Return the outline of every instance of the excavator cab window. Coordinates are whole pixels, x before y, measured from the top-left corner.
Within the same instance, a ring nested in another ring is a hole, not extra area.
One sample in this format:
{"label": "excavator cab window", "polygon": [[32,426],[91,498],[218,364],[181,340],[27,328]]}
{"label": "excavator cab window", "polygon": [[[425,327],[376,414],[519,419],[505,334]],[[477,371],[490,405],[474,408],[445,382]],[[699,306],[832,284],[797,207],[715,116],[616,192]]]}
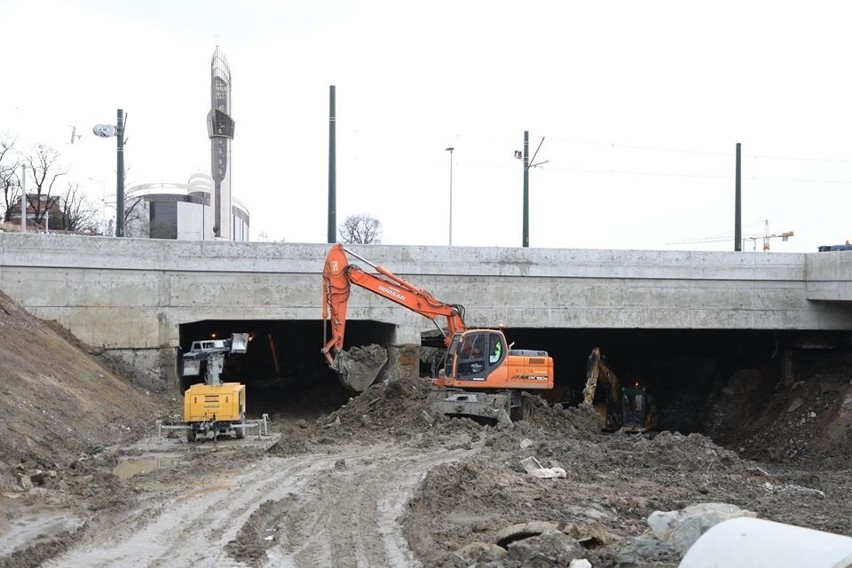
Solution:
{"label": "excavator cab window", "polygon": [[462,337],[457,359],[457,373],[459,379],[484,379],[486,364],[487,332],[467,332]]}
{"label": "excavator cab window", "polygon": [[500,362],[504,354],[507,350],[503,344],[504,342],[502,336],[495,333],[489,334],[489,366],[493,367]]}

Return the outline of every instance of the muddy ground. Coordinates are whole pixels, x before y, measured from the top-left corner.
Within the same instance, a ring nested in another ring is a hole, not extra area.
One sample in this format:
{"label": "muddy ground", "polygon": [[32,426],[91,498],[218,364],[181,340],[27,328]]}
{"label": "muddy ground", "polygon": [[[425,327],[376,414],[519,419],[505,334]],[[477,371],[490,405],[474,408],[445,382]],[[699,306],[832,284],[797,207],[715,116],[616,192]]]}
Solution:
{"label": "muddy ground", "polygon": [[[310,420],[272,416],[269,436],[188,444],[179,436],[157,438],[153,421],[180,411],[177,393],[150,393],[133,386],[67,334],[30,316],[0,295],[0,409],[5,433],[0,439],[0,567],[58,566],[447,566],[568,566],[572,560],[586,559],[595,567],[677,566],[684,551],[653,536],[646,521],[651,512],[676,510],[698,503],[729,503],[769,519],[852,536],[852,361],[845,352],[811,358],[808,368],[788,384],[766,384],[757,371],[745,369],[733,374],[703,406],[701,420],[708,435],[662,432],[651,435],[602,434],[593,415],[582,408],[549,406],[539,400],[529,421],[487,427],[470,421],[436,416],[428,411],[429,381],[408,378],[374,385],[337,410]],[[565,471],[565,478],[541,479],[526,472],[520,461],[529,457]]]}

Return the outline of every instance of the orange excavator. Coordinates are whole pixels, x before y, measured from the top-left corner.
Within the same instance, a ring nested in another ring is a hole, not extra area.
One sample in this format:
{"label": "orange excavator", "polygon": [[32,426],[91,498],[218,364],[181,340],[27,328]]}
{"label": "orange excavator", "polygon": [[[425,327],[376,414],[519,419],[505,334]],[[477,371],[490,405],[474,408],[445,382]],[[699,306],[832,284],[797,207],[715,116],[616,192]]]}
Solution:
{"label": "orange excavator", "polygon": [[[501,331],[493,329],[467,329],[464,319],[464,306],[440,302],[429,293],[336,243],[329,251],[323,271],[323,320],[330,322],[331,338],[324,338],[323,353],[332,369],[338,372],[344,385],[361,392],[376,378],[386,358],[375,365],[352,365],[344,346],[347,305],[352,283],[409,309],[431,320],[443,335],[446,352],[431,382],[439,394],[432,407],[442,414],[479,417],[500,422],[522,419],[528,416],[532,408],[530,398],[524,396],[525,391],[542,391],[552,389],[554,384],[553,361],[545,350],[513,350]],[[357,265],[349,263],[349,255],[370,266],[374,272],[367,272]],[[438,324],[438,319],[445,323],[446,329]]]}

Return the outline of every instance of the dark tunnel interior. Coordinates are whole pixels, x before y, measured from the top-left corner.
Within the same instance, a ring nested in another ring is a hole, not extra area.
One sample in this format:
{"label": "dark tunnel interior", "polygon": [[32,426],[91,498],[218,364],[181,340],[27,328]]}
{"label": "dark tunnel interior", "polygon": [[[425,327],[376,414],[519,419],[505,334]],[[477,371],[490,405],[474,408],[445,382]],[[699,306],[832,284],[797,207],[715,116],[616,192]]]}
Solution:
{"label": "dark tunnel interior", "polygon": [[[599,347],[608,367],[614,371],[623,385],[637,383],[647,386],[658,408],[660,428],[685,432],[701,431],[699,417],[709,394],[739,370],[754,369],[770,385],[778,382],[824,352],[850,349],[849,332],[806,333],[794,331],[721,330],[556,329],[508,328],[502,330],[515,349],[545,350],[554,360],[555,388],[550,401],[579,404],[585,383],[587,360],[592,349]],[[226,358],[222,379],[246,384],[248,413],[254,417],[263,414],[312,419],[340,408],[353,394],[341,385],[335,372],[329,368],[321,350],[325,340],[322,320],[281,321],[265,320],[209,320],[180,325],[180,352],[189,350],[193,341],[212,337],[227,338],[231,333],[250,332],[251,340],[247,352]],[[349,321],[347,325],[346,348],[371,344],[389,345],[394,341],[393,325],[367,321]],[[202,379],[198,377],[178,377],[181,390]],[[428,332],[424,336],[423,345],[434,346],[441,341]],[[421,376],[430,376],[429,364],[422,363]]]}
{"label": "dark tunnel interior", "polygon": [[[209,320],[180,325],[180,347],[178,351],[178,367],[180,375],[180,354],[189,350],[193,341],[211,338],[228,338],[233,333],[250,333],[250,342],[246,353],[226,357],[221,380],[239,382],[246,384],[246,402],[248,414],[255,417],[265,413],[271,415],[284,415],[309,419],[334,410],[346,402],[353,394],[342,386],[336,373],[330,369],[321,349],[329,337],[324,337],[322,320],[292,320],[284,321],[262,320]],[[350,321],[347,325],[347,347],[371,344],[389,345],[392,341],[394,330],[392,325],[374,322]],[[202,376],[179,377],[178,379],[181,392],[191,384],[204,381]]]}

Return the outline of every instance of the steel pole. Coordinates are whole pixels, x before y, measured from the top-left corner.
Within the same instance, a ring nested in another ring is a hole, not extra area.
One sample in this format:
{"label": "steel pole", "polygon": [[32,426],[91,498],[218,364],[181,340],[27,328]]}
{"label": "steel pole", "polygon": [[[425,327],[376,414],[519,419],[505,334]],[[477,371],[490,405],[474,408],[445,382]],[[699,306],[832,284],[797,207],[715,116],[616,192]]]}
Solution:
{"label": "steel pole", "polygon": [[116,136],[117,140],[117,164],[116,211],[116,237],[125,237],[125,209],[124,205],[125,181],[124,158],[124,140],[125,118],[123,109],[117,109],[117,116]]}
{"label": "steel pole", "polygon": [[335,99],[335,86],[330,86],[329,113],[329,152],[328,175],[328,220],[327,235],[328,243],[334,243],[337,241],[336,218],[336,122]]}
{"label": "steel pole", "polygon": [[29,203],[27,195],[26,176],[26,170],[24,164],[21,167],[21,187],[22,191],[21,206],[21,231],[25,234],[27,231],[27,214],[29,206]]}
{"label": "steel pole", "polygon": [[452,246],[453,207],[453,157],[454,147],[449,147],[445,149],[450,153],[450,167],[449,172],[450,176],[449,183],[449,246]]}
{"label": "steel pole", "polygon": [[528,131],[524,131],[523,160],[523,236],[522,247],[529,247],[529,136]]}
{"label": "steel pole", "polygon": [[738,252],[742,250],[741,211],[741,143],[736,143],[735,186],[735,233],[734,237],[735,245],[734,251]]}

